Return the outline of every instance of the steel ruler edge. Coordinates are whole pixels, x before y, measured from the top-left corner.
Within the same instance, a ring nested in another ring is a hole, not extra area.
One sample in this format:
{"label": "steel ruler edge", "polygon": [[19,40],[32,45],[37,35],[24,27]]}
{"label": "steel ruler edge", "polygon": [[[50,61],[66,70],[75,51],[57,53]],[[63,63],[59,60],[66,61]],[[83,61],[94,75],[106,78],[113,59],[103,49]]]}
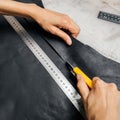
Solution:
{"label": "steel ruler edge", "polygon": [[81,96],[79,94],[67,79],[57,67],[52,61],[40,47],[35,41],[28,33],[18,21],[15,17],[11,16],[8,16],[4,15],[4,17],[11,26],[17,33],[27,46],[32,52],[35,56],[48,72],[51,76],[53,79],[62,90],[68,98],[72,103],[76,109],[80,112],[83,117],[84,118],[85,118],[85,114],[81,101]]}

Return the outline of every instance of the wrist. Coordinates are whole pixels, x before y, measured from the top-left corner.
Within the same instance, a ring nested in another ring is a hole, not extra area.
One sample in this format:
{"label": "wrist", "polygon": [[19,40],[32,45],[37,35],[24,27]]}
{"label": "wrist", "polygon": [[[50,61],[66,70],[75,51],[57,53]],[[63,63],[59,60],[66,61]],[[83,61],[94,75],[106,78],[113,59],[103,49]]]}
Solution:
{"label": "wrist", "polygon": [[[28,16],[36,21],[37,17],[38,17],[38,13],[40,13],[39,16],[42,15],[43,8],[42,8],[35,4],[29,4],[28,9]],[[39,17],[39,19],[40,19],[40,18]]]}
{"label": "wrist", "polygon": [[36,4],[32,3],[28,4],[25,4],[24,9],[25,7],[25,16],[33,19],[34,13],[35,15],[34,9],[38,6]]}

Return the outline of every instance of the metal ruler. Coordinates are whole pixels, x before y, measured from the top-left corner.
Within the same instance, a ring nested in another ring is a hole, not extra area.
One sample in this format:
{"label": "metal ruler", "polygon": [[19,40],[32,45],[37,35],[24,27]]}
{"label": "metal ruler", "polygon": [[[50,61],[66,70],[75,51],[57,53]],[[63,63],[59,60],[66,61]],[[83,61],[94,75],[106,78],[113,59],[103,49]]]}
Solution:
{"label": "metal ruler", "polygon": [[100,11],[98,15],[98,18],[101,19],[115,23],[120,24],[120,16],[113,14],[101,11]]}
{"label": "metal ruler", "polygon": [[35,41],[28,33],[18,21],[15,17],[9,16],[4,16],[4,17],[8,22],[21,38],[27,46],[35,56],[48,72],[51,76],[53,79],[58,85],[69,99],[75,107],[81,114],[81,116],[82,114],[84,118],[85,116],[85,115],[83,107],[81,100],[81,96],[79,94],[66,78],[62,73],[57,67],[46,54]]}

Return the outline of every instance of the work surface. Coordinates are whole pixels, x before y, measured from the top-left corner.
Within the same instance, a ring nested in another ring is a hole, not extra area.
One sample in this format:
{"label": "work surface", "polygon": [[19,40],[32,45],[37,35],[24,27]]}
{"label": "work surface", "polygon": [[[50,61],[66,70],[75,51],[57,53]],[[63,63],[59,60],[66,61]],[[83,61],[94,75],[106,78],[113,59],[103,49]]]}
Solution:
{"label": "work surface", "polygon": [[[3,16],[0,16],[0,58],[1,56],[0,63],[0,120],[74,120],[84,120],[80,114],[67,97],[56,83],[48,72],[38,60],[24,43],[18,34],[16,33]],[[17,19],[22,25],[25,29],[45,52],[63,74],[74,87],[76,90],[76,80],[70,73],[66,66],[65,61],[63,61],[59,55],[60,55],[66,60],[70,61],[72,65],[76,65],[79,67],[91,78],[95,76],[101,77],[104,81],[109,82],[113,82],[117,84],[118,88],[120,88],[120,64],[105,57],[100,54],[92,48],[82,43],[75,39],[72,39],[74,44],[70,47],[65,44],[61,39],[50,34],[44,31],[33,21],[29,19],[19,18],[17,16]],[[34,0],[38,5],[42,5],[40,1]],[[32,0],[28,2],[33,2]]]}
{"label": "work surface", "polygon": [[120,17],[120,0],[66,0],[63,2],[60,0],[43,0],[43,1],[45,8],[46,8],[59,12],[64,13],[68,15],[80,26],[81,30],[81,31],[77,39],[83,43],[88,45],[95,49],[103,55],[118,62],[120,62],[120,24],[116,24],[106,21],[101,20],[97,18],[99,11],[102,11],[110,13],[119,15]]}

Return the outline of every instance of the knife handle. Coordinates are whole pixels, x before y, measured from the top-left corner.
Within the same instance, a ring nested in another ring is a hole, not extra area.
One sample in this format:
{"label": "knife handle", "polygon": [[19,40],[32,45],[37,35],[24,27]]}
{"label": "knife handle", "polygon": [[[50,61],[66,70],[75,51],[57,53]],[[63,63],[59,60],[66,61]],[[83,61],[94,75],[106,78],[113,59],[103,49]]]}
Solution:
{"label": "knife handle", "polygon": [[74,67],[73,70],[75,74],[79,74],[84,78],[85,82],[88,86],[90,88],[94,87],[93,86],[93,83],[91,79],[79,68],[78,67]]}

